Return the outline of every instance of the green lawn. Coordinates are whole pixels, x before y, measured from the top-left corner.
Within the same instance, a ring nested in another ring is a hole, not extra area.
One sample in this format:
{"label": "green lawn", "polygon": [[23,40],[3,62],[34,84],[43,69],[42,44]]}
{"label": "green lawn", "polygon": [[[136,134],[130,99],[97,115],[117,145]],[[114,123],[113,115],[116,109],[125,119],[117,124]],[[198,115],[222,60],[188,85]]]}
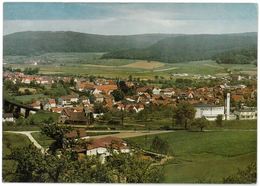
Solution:
{"label": "green lawn", "polygon": [[[212,181],[210,182],[221,183],[223,177],[230,175],[236,172],[238,168],[245,168],[247,165],[256,160],[256,131],[230,131],[208,132],[193,132],[180,131],[158,135],[169,142],[171,150],[171,153],[175,159],[169,162],[165,166],[165,173],[164,182],[169,183],[192,183],[200,181],[205,182]],[[145,149],[149,150],[151,142],[154,136],[130,138],[129,141]]]}
{"label": "green lawn", "polygon": [[17,134],[3,133],[3,141],[2,146],[3,144],[2,151],[3,149],[2,154],[3,162],[2,166],[3,176],[3,181],[7,182],[11,180],[11,177],[14,175],[10,174],[15,170],[16,164],[13,160],[9,160],[5,159],[11,153],[11,149],[15,148],[22,147],[29,145],[30,143],[29,139],[25,136],[20,134]]}

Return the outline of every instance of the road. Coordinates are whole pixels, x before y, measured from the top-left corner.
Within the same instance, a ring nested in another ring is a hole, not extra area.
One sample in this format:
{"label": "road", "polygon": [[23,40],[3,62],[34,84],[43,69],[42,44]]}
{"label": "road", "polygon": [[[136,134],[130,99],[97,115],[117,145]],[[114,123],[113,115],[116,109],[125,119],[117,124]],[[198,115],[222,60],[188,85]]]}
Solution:
{"label": "road", "polygon": [[[150,135],[166,133],[172,132],[174,132],[169,130],[167,131],[159,131],[161,130],[153,131],[146,131],[148,130],[142,131],[138,131],[140,130],[135,131],[131,130],[132,131],[114,131],[114,130],[110,132],[120,132],[116,134],[111,134],[95,136],[90,136],[91,139],[103,138],[104,137],[111,136],[121,138],[128,138],[141,136]],[[99,131],[90,131],[93,132],[101,132]],[[107,130],[106,132],[108,132]]]}
{"label": "road", "polygon": [[35,140],[31,134],[31,133],[36,132],[38,131],[5,131],[3,132],[12,133],[26,135],[29,139],[34,145],[35,146],[39,149],[40,149],[42,153],[45,153],[45,149]]}

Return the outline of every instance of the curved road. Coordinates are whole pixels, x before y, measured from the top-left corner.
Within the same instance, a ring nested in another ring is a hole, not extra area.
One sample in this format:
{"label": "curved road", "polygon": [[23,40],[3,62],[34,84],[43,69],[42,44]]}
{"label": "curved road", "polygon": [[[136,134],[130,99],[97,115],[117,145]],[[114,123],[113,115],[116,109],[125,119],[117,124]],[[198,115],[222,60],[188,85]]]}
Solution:
{"label": "curved road", "polygon": [[41,150],[42,153],[45,153],[45,149],[35,140],[31,134],[31,133],[36,132],[40,132],[38,131],[3,131],[9,133],[21,134],[26,135],[29,139],[37,148]]}

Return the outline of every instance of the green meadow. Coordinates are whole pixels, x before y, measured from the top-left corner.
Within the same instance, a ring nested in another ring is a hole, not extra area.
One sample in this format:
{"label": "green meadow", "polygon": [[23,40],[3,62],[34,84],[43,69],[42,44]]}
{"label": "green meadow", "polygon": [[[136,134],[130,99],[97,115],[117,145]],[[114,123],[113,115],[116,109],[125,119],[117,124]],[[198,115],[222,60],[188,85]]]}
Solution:
{"label": "green meadow", "polygon": [[[257,135],[256,131],[236,131],[193,132],[181,131],[158,135],[163,139],[167,140],[170,145],[170,154],[175,158],[167,162],[164,166],[164,183],[195,183],[200,182],[207,183],[211,182],[216,183],[221,183],[223,178],[236,173],[237,169],[239,168],[243,169],[252,162],[256,161],[256,147]],[[128,140],[134,144],[143,148],[149,150],[152,140],[154,136],[130,138]]]}

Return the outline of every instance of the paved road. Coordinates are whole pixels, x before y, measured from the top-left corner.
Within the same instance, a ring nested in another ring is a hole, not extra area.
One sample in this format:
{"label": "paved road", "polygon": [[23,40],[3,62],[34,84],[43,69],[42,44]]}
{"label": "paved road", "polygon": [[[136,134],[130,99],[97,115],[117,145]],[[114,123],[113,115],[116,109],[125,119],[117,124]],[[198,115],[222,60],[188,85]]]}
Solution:
{"label": "paved road", "polygon": [[108,134],[96,136],[90,136],[91,139],[103,138],[104,137],[110,136],[122,138],[128,138],[141,136],[150,135],[166,133],[173,132],[175,131],[169,131],[171,130],[166,131],[162,131],[158,130],[156,131],[112,131],[114,132],[118,132],[120,133],[112,134]]}
{"label": "paved road", "polygon": [[31,134],[31,133],[36,132],[38,131],[3,131],[6,132],[10,133],[21,134],[26,135],[29,139],[37,148],[41,150],[42,153],[46,152],[45,151],[45,149],[35,140]]}

